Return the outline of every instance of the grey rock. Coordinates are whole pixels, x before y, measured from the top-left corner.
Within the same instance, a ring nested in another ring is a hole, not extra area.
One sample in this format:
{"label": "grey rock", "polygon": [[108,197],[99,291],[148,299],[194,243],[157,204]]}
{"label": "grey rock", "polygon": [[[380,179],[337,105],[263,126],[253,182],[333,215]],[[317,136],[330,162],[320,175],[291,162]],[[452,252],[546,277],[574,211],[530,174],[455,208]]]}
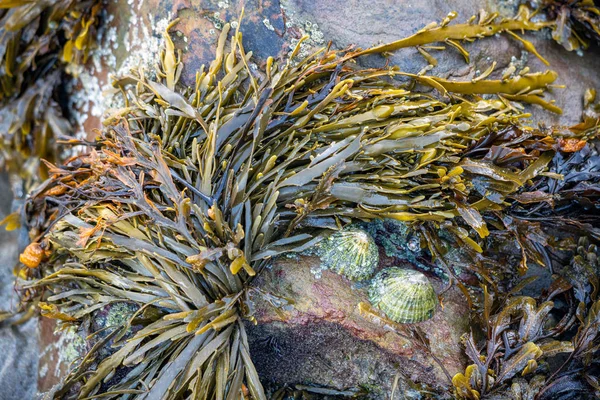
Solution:
{"label": "grey rock", "polygon": [[[24,324],[15,326],[0,326],[0,399],[33,399],[37,390],[38,361],[37,328],[37,318],[32,318]],[[4,228],[0,226],[0,311],[14,311],[19,300],[14,289],[14,283],[13,268],[18,258],[18,231],[7,232]],[[4,174],[0,174],[0,221],[13,210],[13,198],[8,177]]]}

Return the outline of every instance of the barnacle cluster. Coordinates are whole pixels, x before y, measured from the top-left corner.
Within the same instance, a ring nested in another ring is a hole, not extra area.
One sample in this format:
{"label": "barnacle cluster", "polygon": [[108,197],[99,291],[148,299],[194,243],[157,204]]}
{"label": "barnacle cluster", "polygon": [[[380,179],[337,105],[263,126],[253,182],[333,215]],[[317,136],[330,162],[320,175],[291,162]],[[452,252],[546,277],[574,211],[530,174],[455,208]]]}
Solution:
{"label": "barnacle cluster", "polygon": [[[360,56],[443,41],[469,57],[461,42],[501,33],[509,34],[543,60],[531,43],[517,35],[520,31],[545,29],[550,24],[533,22],[526,7],[513,19],[484,14],[464,24],[451,24],[454,15],[403,40],[367,49],[337,51],[326,47],[300,60],[268,60],[262,77],[248,68],[251,55],[242,47],[241,32],[224,25],[213,63],[198,70],[194,86],[181,85],[179,59],[168,33],[158,75],[151,79],[138,69],[114,81],[126,104],[106,118],[101,132],[86,152],[60,164],[48,164],[49,179],[31,192],[25,210],[31,241],[45,253],[21,273],[23,298],[40,307],[43,315],[79,326],[90,322],[90,301],[97,310],[114,303],[127,303],[133,314],[122,325],[106,328],[117,352],[101,356],[95,345],[55,390],[57,398],[238,398],[267,399],[250,355],[244,319],[253,320],[252,308],[247,306],[247,288],[274,256],[302,251],[318,243],[322,230],[362,221],[386,218],[410,223],[433,258],[443,263],[445,250],[438,233],[442,229],[473,258],[466,267],[483,279],[482,336],[489,342],[483,355],[472,337],[465,339],[466,352],[473,364],[455,378],[447,391],[468,399],[491,392],[516,375],[534,372],[542,356],[571,351],[574,363],[587,363],[596,353],[600,303],[591,292],[579,307],[580,323],[571,313],[564,324],[547,329],[543,323],[552,301],[548,298],[541,303],[502,292],[503,282],[485,272],[486,237],[509,232],[521,247],[525,266],[528,258],[542,262],[543,234],[523,214],[553,212],[553,218],[542,221],[590,229],[568,208],[547,211],[548,194],[531,188],[552,187],[557,201],[582,188],[562,192],[546,169],[556,166],[557,155],[581,150],[598,133],[598,122],[553,131],[527,126],[522,102],[561,111],[543,95],[558,75],[549,71],[488,79],[493,69],[473,80],[455,81],[430,75],[406,73],[395,68],[359,69],[354,61]],[[413,323],[431,317],[438,299],[426,277],[415,271],[387,268],[373,280],[371,301],[393,320]],[[356,253],[347,254],[361,265],[372,265],[375,253],[367,235]],[[472,300],[459,276],[447,268],[451,281],[463,288],[468,302]],[[332,266],[354,278],[367,276],[332,262]],[[506,330],[519,331],[516,345],[503,340]],[[570,287],[564,286],[550,295],[569,297]],[[560,334],[579,329],[569,345]],[[544,383],[555,384],[555,375],[545,374]],[[436,93],[419,89],[415,83],[435,89]],[[139,329],[125,336],[135,322]],[[354,232],[350,248],[357,249]],[[436,62],[420,47],[432,65]],[[63,59],[73,60],[65,50]],[[498,297],[492,299],[488,285]]]}

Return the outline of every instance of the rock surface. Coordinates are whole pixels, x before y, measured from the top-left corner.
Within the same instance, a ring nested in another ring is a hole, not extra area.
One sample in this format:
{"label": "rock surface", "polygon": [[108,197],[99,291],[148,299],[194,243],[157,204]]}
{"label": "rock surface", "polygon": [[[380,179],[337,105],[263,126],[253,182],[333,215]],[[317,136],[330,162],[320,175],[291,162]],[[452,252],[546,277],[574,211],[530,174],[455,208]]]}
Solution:
{"label": "rock surface", "polygon": [[[264,271],[253,284],[261,291],[251,291],[256,307],[257,326],[249,328],[253,358],[264,381],[280,386],[286,383],[309,382],[341,390],[359,387],[378,388],[375,398],[389,394],[396,375],[404,382],[416,381],[440,389],[448,387],[449,381],[442,369],[427,353],[418,347],[418,341],[410,336],[410,327],[418,327],[430,344],[432,353],[438,358],[451,376],[465,368],[459,336],[468,331],[468,307],[458,289],[453,288],[444,294],[443,309],[439,308],[432,319],[412,326],[384,322],[375,315],[359,312],[359,302],[367,302],[366,284],[358,284],[327,270],[314,274],[320,263],[318,257],[303,257],[296,259],[281,258],[270,268]],[[438,278],[430,277],[439,294],[443,284]],[[379,268],[387,267],[383,261]],[[292,301],[285,305],[287,298]]]}
{"label": "rock surface", "polygon": [[[32,399],[36,392],[36,383],[38,372],[37,318],[33,318],[23,324],[12,326],[0,326],[0,399]],[[7,232],[4,228],[0,226],[0,311],[10,312],[15,310],[19,300],[14,288],[13,267],[17,261],[18,253],[18,231]],[[13,197],[8,178],[6,174],[0,174],[0,220],[12,212]]]}

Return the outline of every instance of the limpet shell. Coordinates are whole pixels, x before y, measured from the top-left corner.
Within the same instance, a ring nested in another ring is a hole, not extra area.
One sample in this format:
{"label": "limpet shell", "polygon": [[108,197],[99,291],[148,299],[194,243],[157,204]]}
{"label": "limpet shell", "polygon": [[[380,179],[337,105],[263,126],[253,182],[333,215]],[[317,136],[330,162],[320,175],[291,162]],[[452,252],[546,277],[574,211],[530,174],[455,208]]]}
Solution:
{"label": "limpet shell", "polygon": [[424,321],[432,317],[438,305],[438,298],[430,282],[424,274],[414,270],[395,267],[390,267],[379,272],[372,281],[369,287],[369,296],[371,303],[385,313],[389,319],[399,323],[414,323]]}
{"label": "limpet shell", "polygon": [[363,230],[355,228],[348,228],[337,232],[328,237],[321,245],[322,250],[320,254],[323,266],[352,280],[359,281],[370,278],[374,273],[379,261],[379,255],[378,248],[373,239],[368,233]]}

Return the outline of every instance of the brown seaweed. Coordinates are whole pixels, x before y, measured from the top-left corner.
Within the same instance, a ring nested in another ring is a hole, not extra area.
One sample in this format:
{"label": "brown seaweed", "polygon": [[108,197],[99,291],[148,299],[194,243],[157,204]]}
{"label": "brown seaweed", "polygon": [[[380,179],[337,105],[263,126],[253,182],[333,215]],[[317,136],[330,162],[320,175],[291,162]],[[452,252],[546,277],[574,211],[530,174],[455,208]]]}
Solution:
{"label": "brown seaweed", "polygon": [[[235,31],[227,48],[228,24],[224,27],[213,64],[198,71],[195,85],[187,88],[178,82],[179,59],[168,38],[157,79],[149,79],[139,69],[113,82],[123,93],[127,105],[107,118],[95,142],[86,144],[90,150],[61,164],[47,163],[50,178],[32,192],[26,208],[32,243],[46,252],[38,267],[24,270],[23,297],[40,307],[43,315],[79,325],[90,318],[94,309],[125,300],[139,309],[126,325],[112,328],[115,352],[103,359],[96,345],[71,371],[56,394],[62,398],[117,397],[145,393],[146,398],[267,398],[250,357],[243,319],[254,320],[245,294],[253,279],[277,255],[304,250],[317,242],[323,226],[343,226],[354,220],[390,218],[411,223],[414,230],[422,232],[432,255],[446,266],[447,274],[469,295],[466,286],[444,260],[445,245],[436,233],[442,228],[474,259],[471,269],[497,289],[503,282],[485,271],[489,237],[507,230],[521,244],[524,270],[529,258],[543,263],[544,237],[521,214],[542,205],[537,212],[546,213],[549,200],[544,194],[567,196],[566,186],[553,193],[557,154],[567,154],[560,140],[590,141],[597,133],[597,124],[584,129],[545,130],[527,126],[516,102],[539,96],[556,77],[552,71],[503,80],[451,81],[431,76],[405,74],[394,68],[359,70],[352,60],[370,51],[337,51],[323,49],[296,62],[268,60],[264,78],[255,76],[247,65],[252,55],[243,50],[240,32]],[[546,324],[555,296],[563,296],[568,304],[574,304],[572,288],[566,284],[539,299],[514,294],[506,296],[483,289],[481,332],[486,345],[483,351],[472,334],[465,338],[466,352],[473,364],[453,379],[456,396],[470,398],[503,390],[515,377],[535,374],[544,359],[560,353],[570,353],[570,362],[594,364],[597,341],[597,300],[593,291],[567,310],[557,324]],[[473,26],[479,38],[479,29],[514,30],[538,26],[522,16],[495,24],[493,16]],[[544,376],[543,390],[550,390],[562,380],[560,368]],[[437,88],[443,98],[417,90],[414,81]],[[125,340],[125,332],[135,321],[143,321],[141,330]],[[443,39],[450,26],[427,34],[430,41]],[[389,50],[416,44],[414,39],[396,42]],[[577,328],[577,334],[571,342],[562,335]],[[400,75],[412,79],[407,83],[393,78]],[[531,386],[541,378],[527,380]]]}
{"label": "brown seaweed", "polygon": [[600,43],[600,7],[597,1],[591,0],[578,0],[574,1],[552,0],[541,0],[539,5],[542,12],[546,13],[550,20],[554,21],[552,28],[552,38],[564,47],[567,51],[579,51],[587,49],[590,45],[590,42]]}
{"label": "brown seaweed", "polygon": [[95,45],[96,27],[102,2],[89,0],[83,1],[70,0],[64,1],[54,0],[44,1],[13,0],[0,2],[0,76],[0,167],[24,180],[26,188],[47,177],[44,165],[40,163],[40,158],[55,162],[60,153],[56,140],[72,135],[71,128],[58,103],[55,91],[65,70],[76,74],[77,67],[84,64]]}

